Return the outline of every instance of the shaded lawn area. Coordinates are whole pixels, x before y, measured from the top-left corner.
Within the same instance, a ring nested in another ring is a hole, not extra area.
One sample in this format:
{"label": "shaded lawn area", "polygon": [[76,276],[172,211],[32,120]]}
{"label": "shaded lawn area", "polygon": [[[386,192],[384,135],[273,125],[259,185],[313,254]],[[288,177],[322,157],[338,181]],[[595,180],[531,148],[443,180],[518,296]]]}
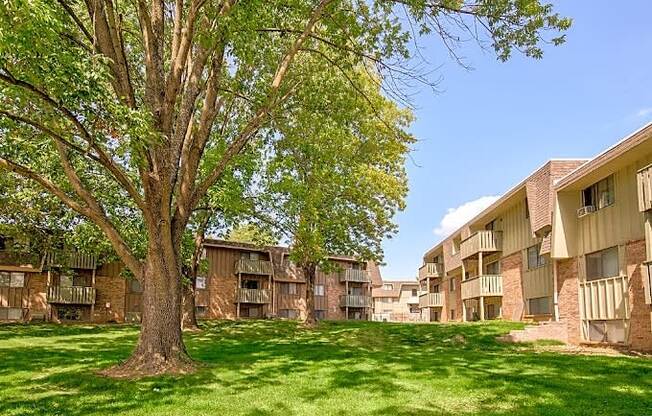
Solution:
{"label": "shaded lawn area", "polygon": [[644,358],[566,355],[538,350],[534,347],[499,344],[494,338],[522,325],[515,323],[500,322],[447,325],[420,325],[361,322],[325,322],[316,330],[303,330],[293,322],[241,321],[203,323],[204,332],[185,335],[192,356],[204,364],[197,373],[183,377],[165,377],[135,381],[106,379],[95,375],[95,371],[109,366],[127,357],[137,338],[138,328],[133,326],[86,326],[20,325],[0,326],[0,415],[96,415],[117,414],[142,415],[403,415],[652,415],[652,360]]}

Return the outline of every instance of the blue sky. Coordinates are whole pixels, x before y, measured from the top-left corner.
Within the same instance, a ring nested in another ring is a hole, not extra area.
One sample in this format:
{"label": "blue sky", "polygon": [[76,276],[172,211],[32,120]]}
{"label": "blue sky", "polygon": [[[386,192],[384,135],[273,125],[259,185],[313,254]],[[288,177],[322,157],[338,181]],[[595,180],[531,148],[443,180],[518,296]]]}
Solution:
{"label": "blue sky", "polygon": [[418,140],[408,166],[410,189],[406,210],[398,215],[399,234],[384,243],[386,266],[382,267],[383,278],[390,280],[414,278],[424,252],[438,241],[460,219],[510,188],[550,158],[592,157],[637,128],[652,120],[652,27],[648,19],[652,14],[652,2],[645,0],[627,1],[627,7],[616,7],[617,2],[602,0],[590,1],[554,1],[558,12],[574,19],[565,44],[559,47],[546,46],[543,60],[532,60],[516,54],[506,63],[498,62],[492,54],[470,43],[459,50],[474,70],[468,71],[451,61],[434,38],[424,43],[427,58],[435,65],[442,65],[438,73],[442,78],[438,95],[424,88],[414,99],[416,118],[412,131]]}

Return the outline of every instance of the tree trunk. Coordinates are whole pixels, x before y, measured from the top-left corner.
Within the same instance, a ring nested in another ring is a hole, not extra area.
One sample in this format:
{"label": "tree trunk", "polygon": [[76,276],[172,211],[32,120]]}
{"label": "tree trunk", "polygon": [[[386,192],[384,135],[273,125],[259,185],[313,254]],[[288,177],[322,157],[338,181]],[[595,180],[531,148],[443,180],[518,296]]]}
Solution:
{"label": "tree trunk", "polygon": [[179,374],[191,372],[194,368],[193,363],[188,355],[182,338],[181,323],[181,273],[176,259],[172,256],[165,256],[165,252],[171,252],[160,247],[161,243],[154,242],[149,250],[142,278],[143,287],[141,332],[136,348],[129,359],[123,363],[107,370],[103,374],[114,377],[123,377],[127,378],[167,374]]}
{"label": "tree trunk", "polygon": [[184,284],[182,290],[183,295],[181,300],[183,301],[181,322],[182,330],[198,331],[199,327],[196,319],[195,306],[196,308],[195,295],[196,295],[195,284],[196,280],[194,276],[191,276],[189,284]]}
{"label": "tree trunk", "polygon": [[306,312],[305,317],[302,323],[304,327],[314,327],[317,325],[317,321],[315,317],[314,287],[316,271],[316,267],[314,264],[310,264],[303,267],[303,271],[304,277],[306,281]]}

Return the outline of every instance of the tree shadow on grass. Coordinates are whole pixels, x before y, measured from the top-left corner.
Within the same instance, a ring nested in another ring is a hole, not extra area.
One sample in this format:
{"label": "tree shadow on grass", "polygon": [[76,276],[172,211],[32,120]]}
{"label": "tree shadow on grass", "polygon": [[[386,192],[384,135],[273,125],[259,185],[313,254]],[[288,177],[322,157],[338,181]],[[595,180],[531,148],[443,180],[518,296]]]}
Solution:
{"label": "tree shadow on grass", "polygon": [[[323,414],[418,415],[483,414],[487,415],[574,414],[652,414],[652,360],[616,357],[576,356],[538,352],[526,346],[497,343],[495,337],[521,325],[501,322],[459,325],[412,325],[346,322],[325,322],[313,330],[306,330],[291,322],[203,322],[204,332],[185,335],[190,354],[204,365],[197,373],[181,377],[161,377],[133,381],[108,379],[96,376],[96,371],[127,358],[137,338],[137,329],[129,326],[80,327],[34,326],[0,327],[0,414],[24,415],[39,414],[81,415],[135,412],[145,407],[155,413],[184,414],[228,413],[230,408],[235,413],[252,415],[299,414],[310,408],[323,409]],[[215,397],[217,402],[202,404],[205,397]],[[270,396],[256,400],[256,392]]]}

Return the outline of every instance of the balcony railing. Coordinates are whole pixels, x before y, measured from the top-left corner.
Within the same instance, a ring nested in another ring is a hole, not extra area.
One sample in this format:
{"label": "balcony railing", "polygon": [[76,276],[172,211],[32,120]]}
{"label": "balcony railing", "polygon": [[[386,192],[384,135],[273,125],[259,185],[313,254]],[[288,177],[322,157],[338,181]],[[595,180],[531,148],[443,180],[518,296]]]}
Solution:
{"label": "balcony railing", "polygon": [[266,260],[261,260],[239,259],[236,263],[235,267],[236,269],[236,273],[252,274],[257,275],[271,275],[273,270],[272,263]]}
{"label": "balcony railing", "polygon": [[0,265],[12,266],[29,268],[36,269],[40,268],[42,263],[42,256],[37,254],[12,250],[0,250]]}
{"label": "balcony railing", "polygon": [[441,292],[437,292],[435,293],[428,293],[424,294],[419,297],[419,308],[438,307],[444,307],[443,297]]}
{"label": "balcony railing", "polygon": [[496,252],[502,250],[502,233],[499,231],[479,231],[473,234],[469,237],[461,242],[460,248],[461,258],[465,259],[481,252]]}
{"label": "balcony railing", "polygon": [[67,304],[90,305],[95,303],[96,295],[96,289],[92,287],[72,286],[69,287],[65,286],[48,286],[47,293],[47,301],[52,304]]}
{"label": "balcony railing", "polygon": [[426,263],[419,268],[419,280],[430,278],[435,278],[442,277],[444,272],[443,265],[442,263]]}
{"label": "balcony railing", "polygon": [[579,286],[580,312],[581,319],[586,320],[600,320],[623,319],[629,319],[630,315],[629,298],[629,282],[626,275],[595,280],[580,282]]}
{"label": "balcony railing", "polygon": [[255,289],[237,288],[236,301],[242,303],[250,303],[263,304],[270,303],[271,295],[271,291],[268,289]]}
{"label": "balcony railing", "polygon": [[93,255],[71,251],[51,251],[46,254],[46,265],[49,267],[64,267],[74,269],[87,269],[91,270],[95,269],[97,264],[96,257]]}
{"label": "balcony railing", "polygon": [[372,300],[370,296],[358,295],[344,295],[340,297],[340,307],[371,307],[372,303]]}
{"label": "balcony railing", "polygon": [[354,269],[345,269],[339,273],[340,278],[340,282],[359,282],[366,283],[370,282],[369,274],[366,270]]}
{"label": "balcony railing", "polygon": [[638,171],[637,176],[638,197],[639,203],[639,211],[644,212],[652,209],[652,165],[649,165],[644,168]]}
{"label": "balcony railing", "polygon": [[462,282],[461,289],[461,293],[462,299],[466,299],[477,298],[481,296],[502,296],[503,293],[502,276],[498,275],[483,275]]}

